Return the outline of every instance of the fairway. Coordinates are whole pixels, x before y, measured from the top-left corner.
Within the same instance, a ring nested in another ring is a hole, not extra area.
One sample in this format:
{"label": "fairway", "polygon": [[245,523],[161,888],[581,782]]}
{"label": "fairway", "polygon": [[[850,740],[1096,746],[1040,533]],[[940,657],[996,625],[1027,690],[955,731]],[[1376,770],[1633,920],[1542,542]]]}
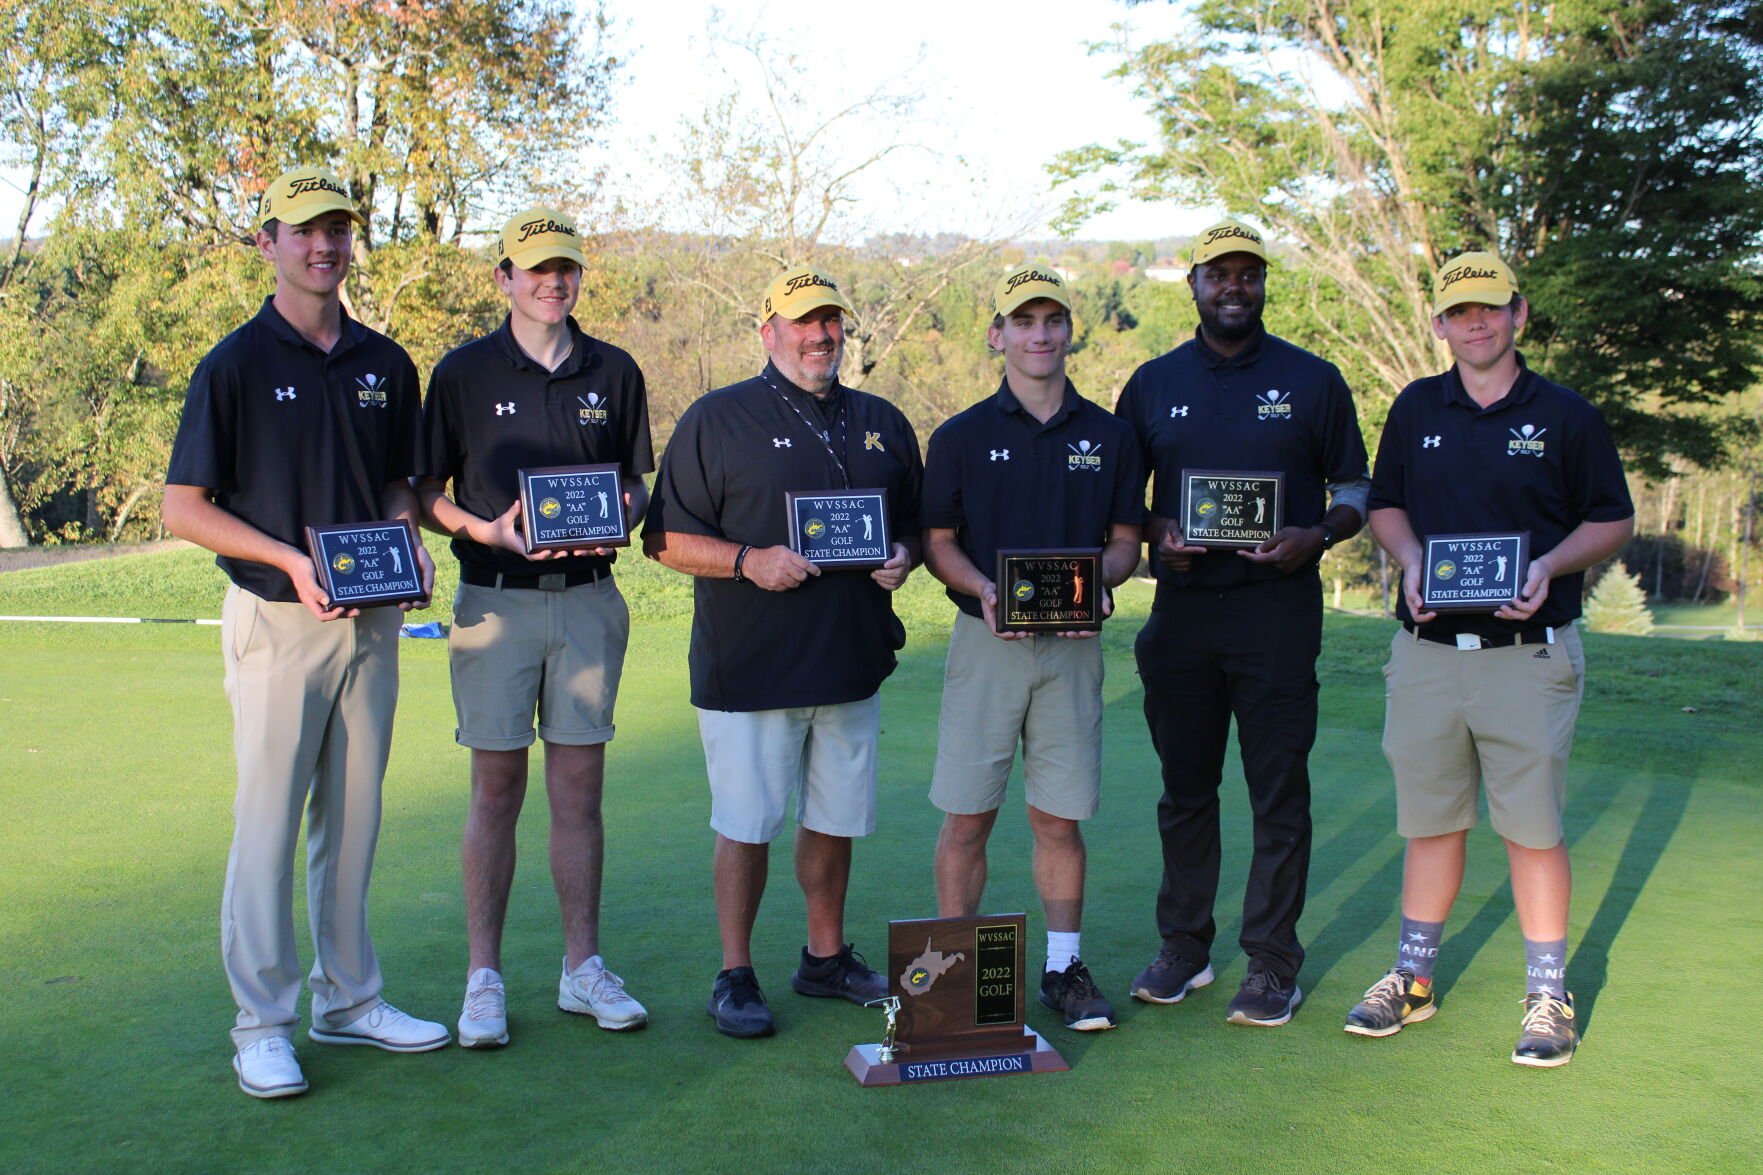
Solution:
{"label": "fairway", "polygon": [[[684,579],[627,556],[618,566],[635,618],[608,769],[604,953],[652,1015],[647,1031],[614,1035],[554,1008],[561,939],[547,866],[542,784],[530,790],[504,951],[512,1045],[406,1056],[296,1042],[312,1092],[269,1104],[241,1096],[228,1064],[233,1006],[219,966],[218,905],[231,828],[233,766],[216,628],[0,623],[0,989],[0,1171],[63,1170],[970,1171],[1754,1171],[1762,1136],[1763,815],[1763,645],[1587,636],[1589,684],[1573,762],[1567,823],[1576,876],[1568,967],[1586,1037],[1573,1065],[1541,1072],[1509,1063],[1523,992],[1522,952],[1499,842],[1485,826],[1472,835],[1469,876],[1440,953],[1441,1013],[1384,1041],[1345,1036],[1342,1017],[1393,957],[1401,860],[1381,735],[1382,663],[1391,623],[1330,613],[1322,658],[1322,725],[1313,761],[1315,835],[1300,1012],[1280,1030],[1226,1026],[1223,1011],[1244,970],[1234,944],[1249,838],[1247,806],[1235,758],[1226,767],[1217,983],[1171,1008],[1128,1000],[1126,984],[1155,951],[1157,765],[1144,729],[1130,646],[1151,592],[1131,583],[1107,634],[1105,792],[1092,822],[1084,956],[1121,1014],[1118,1031],[1076,1035],[1031,1000],[1030,1020],[1072,1064],[1064,1074],[862,1090],[841,1066],[851,1043],[879,1039],[881,1015],[839,1002],[796,998],[787,985],[802,939],[802,902],[781,843],[753,949],[779,1024],[776,1038],[742,1042],[717,1036],[703,1008],[719,955],[709,879],[708,797],[685,669],[690,595]],[[455,745],[444,641],[408,641],[371,909],[389,999],[414,1014],[454,1023],[467,967],[457,853],[466,797],[467,752]],[[887,920],[935,913],[930,858],[940,819],[926,799],[950,606],[919,571],[901,595],[911,640],[884,694],[879,831],[857,847],[848,922],[859,949],[882,961]],[[0,613],[217,617],[223,580],[202,552],[179,551],[0,575]],[[1045,928],[1034,902],[1020,789],[1015,783],[992,844],[988,910],[1028,910],[1034,969]],[[308,966],[303,885],[296,883],[296,918]]]}

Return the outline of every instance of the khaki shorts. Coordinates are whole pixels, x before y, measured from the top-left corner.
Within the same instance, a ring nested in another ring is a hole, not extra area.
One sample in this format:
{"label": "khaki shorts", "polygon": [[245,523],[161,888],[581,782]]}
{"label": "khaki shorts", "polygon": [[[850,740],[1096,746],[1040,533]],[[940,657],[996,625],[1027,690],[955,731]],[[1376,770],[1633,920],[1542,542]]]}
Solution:
{"label": "khaki shorts", "polygon": [[537,738],[564,745],[597,745],[614,738],[613,712],[629,635],[629,611],[612,577],[605,577],[559,591],[459,585],[449,643],[451,673],[459,744],[483,750],[513,750],[530,746],[535,740],[534,716],[537,711]]}
{"label": "khaki shorts", "polygon": [[878,693],[863,700],[836,705],[749,712],[697,710],[712,799],[711,828],[730,840],[746,843],[768,843],[782,831],[790,795],[795,793],[795,819],[801,827],[830,836],[857,837],[871,834],[875,825],[880,702]]}
{"label": "khaki shorts", "polygon": [[1398,833],[1409,838],[1441,835],[1469,829],[1477,823],[1477,789],[1485,789],[1492,828],[1504,838],[1532,850],[1552,848],[1563,840],[1562,817],[1568,761],[1583,690],[1584,656],[1577,627],[1556,628],[1554,643],[1465,651],[1397,631],[1386,667],[1386,723],[1382,746],[1396,778]]}
{"label": "khaki shorts", "polygon": [[946,813],[971,814],[994,811],[1002,804],[1017,745],[1022,747],[1027,803],[1053,816],[1075,821],[1090,818],[1098,808],[1100,787],[1103,661],[1100,638],[1071,639],[1045,635],[1011,642],[996,638],[981,619],[959,612],[950,639],[930,800]]}

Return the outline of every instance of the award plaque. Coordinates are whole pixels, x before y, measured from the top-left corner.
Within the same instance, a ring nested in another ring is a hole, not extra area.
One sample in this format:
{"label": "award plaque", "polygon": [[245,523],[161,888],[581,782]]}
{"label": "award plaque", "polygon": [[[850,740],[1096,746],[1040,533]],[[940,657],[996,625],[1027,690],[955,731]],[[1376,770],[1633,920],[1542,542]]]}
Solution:
{"label": "award plaque", "polygon": [[389,605],[424,599],[421,569],[415,554],[416,534],[402,519],[306,528],[307,542],[319,583],[334,607],[361,608]]}
{"label": "award plaque", "polygon": [[856,489],[831,492],[787,491],[785,495],[790,548],[822,568],[876,568],[889,561],[892,551],[885,489]]}
{"label": "award plaque", "polygon": [[518,470],[522,530],[527,552],[629,546],[629,540],[618,464],[596,464]]}
{"label": "award plaque", "polygon": [[1269,540],[1284,526],[1285,498],[1283,473],[1263,471],[1231,471],[1184,469],[1181,473],[1181,527],[1187,545],[1211,548],[1254,548]]}
{"label": "award plaque", "polygon": [[1425,540],[1425,561],[1421,593],[1423,610],[1439,612],[1491,612],[1518,599],[1528,570],[1529,532],[1486,533],[1428,536]]}
{"label": "award plaque", "polygon": [[998,601],[994,614],[994,627],[997,632],[1025,632],[1098,631],[1102,624],[1101,550],[1093,548],[1066,549],[1010,549],[998,551],[995,579]]}
{"label": "award plaque", "polygon": [[1024,1023],[1025,994],[1038,979],[1025,962],[1026,918],[1020,914],[894,921],[889,924],[888,997],[881,1002],[888,1014],[888,1034],[882,1043],[855,1045],[846,1057],[846,1066],[863,1086],[1067,1070],[1068,1066],[1055,1049]]}

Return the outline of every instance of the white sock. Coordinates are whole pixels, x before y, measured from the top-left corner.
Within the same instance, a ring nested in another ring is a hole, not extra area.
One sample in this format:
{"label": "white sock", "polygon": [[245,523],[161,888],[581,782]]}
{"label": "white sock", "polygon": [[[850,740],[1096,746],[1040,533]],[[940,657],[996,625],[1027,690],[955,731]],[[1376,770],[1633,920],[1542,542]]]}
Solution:
{"label": "white sock", "polygon": [[1049,931],[1047,937],[1048,941],[1046,971],[1063,972],[1070,966],[1071,962],[1079,957],[1080,949],[1080,931],[1069,932]]}

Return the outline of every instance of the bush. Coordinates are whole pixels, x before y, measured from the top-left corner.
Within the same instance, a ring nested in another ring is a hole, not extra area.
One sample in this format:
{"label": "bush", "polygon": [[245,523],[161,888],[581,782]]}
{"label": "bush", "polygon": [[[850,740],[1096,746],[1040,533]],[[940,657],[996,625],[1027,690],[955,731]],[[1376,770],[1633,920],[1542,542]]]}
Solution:
{"label": "bush", "polygon": [[1624,566],[1618,564],[1600,577],[1585,606],[1584,613],[1587,625],[1594,632],[1649,636],[1655,625],[1637,574],[1629,574]]}

